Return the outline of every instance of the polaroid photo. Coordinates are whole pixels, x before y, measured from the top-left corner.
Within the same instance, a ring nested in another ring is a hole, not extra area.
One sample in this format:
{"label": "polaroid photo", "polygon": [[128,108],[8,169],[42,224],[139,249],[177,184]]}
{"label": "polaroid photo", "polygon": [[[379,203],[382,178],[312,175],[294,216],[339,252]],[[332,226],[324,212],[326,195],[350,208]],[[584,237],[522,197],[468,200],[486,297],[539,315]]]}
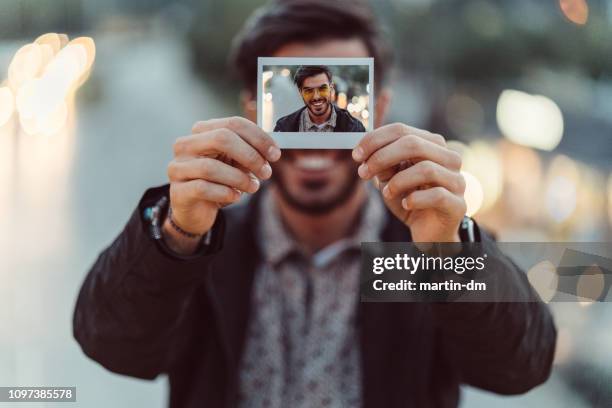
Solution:
{"label": "polaroid photo", "polygon": [[259,57],[258,62],[257,117],[258,125],[275,139],[281,148],[318,149],[353,149],[368,130],[372,130],[374,121],[374,58],[291,58]]}

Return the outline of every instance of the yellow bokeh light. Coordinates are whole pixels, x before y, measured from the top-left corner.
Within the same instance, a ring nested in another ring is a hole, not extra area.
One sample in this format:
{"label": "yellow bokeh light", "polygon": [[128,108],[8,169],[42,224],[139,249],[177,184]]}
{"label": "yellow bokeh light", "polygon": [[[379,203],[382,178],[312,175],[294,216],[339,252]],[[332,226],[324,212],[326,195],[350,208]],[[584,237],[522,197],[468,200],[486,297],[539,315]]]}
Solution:
{"label": "yellow bokeh light", "polygon": [[47,136],[53,135],[59,132],[63,129],[67,122],[68,118],[68,111],[67,104],[64,100],[63,102],[47,113],[38,117],[38,126],[40,134]]}
{"label": "yellow bokeh light", "polygon": [[264,71],[262,74],[262,80],[264,87],[268,81],[274,76],[274,72],[272,71]]}
{"label": "yellow bokeh light", "polygon": [[8,73],[8,83],[14,92],[18,90],[20,86],[29,80],[36,78],[42,70],[43,66],[43,52],[38,44],[27,44],[19,49],[13,58],[9,66]]}
{"label": "yellow bokeh light", "polygon": [[470,144],[469,148],[462,151],[463,169],[467,171],[478,179],[483,189],[483,201],[481,210],[485,210],[491,207],[497,201],[501,194],[503,185],[503,169],[501,159],[496,149],[484,141],[476,141]]}
{"label": "yellow bokeh light", "polygon": [[518,144],[548,151],[555,149],[562,139],[564,127],[563,115],[555,102],[544,96],[528,94],[524,92],[513,90],[504,90],[498,100],[496,113],[498,126],[505,137]]}
{"label": "yellow bokeh light", "polygon": [[466,183],[466,187],[464,197],[467,207],[466,215],[472,216],[478,212],[481,207],[483,203],[484,198],[484,194],[482,186],[479,180],[475,176],[470,173],[466,171],[461,171]]}
{"label": "yellow bokeh light", "polygon": [[337,104],[340,108],[345,109],[347,106],[347,97],[346,93],[342,92],[339,92],[337,96]]}
{"label": "yellow bokeh light", "polygon": [[578,187],[581,183],[581,177],[579,168],[575,161],[564,155],[557,155],[551,162],[548,170],[547,181],[547,186],[545,192],[545,203],[548,214],[556,223],[562,223],[568,220],[574,214],[577,207]]}
{"label": "yellow bokeh light", "polygon": [[577,195],[577,185],[570,179],[563,176],[555,176],[550,182],[546,191],[546,207],[549,214],[556,223],[561,223],[569,219],[576,209]]}
{"label": "yellow bokeh light", "polygon": [[545,260],[538,263],[531,268],[529,270],[527,274],[529,282],[536,291],[542,300],[546,303],[550,302],[555,295],[558,285],[559,280],[555,266],[549,260]]}
{"label": "yellow bokeh light", "polygon": [[[88,76],[92,66],[95,60],[96,52],[95,44],[92,38],[88,37],[78,37],[70,42],[67,46],[71,46],[71,45],[80,47],[79,52],[79,57],[85,59],[80,61],[82,64],[81,69],[81,74],[78,80],[77,87],[82,85],[84,83]],[[85,55],[80,54],[81,50],[85,52]]]}
{"label": "yellow bokeh light", "polygon": [[72,87],[77,86],[77,82],[84,73],[86,69],[87,61],[87,54],[85,48],[81,45],[71,43],[63,48],[47,66],[43,74],[42,78],[46,83],[47,88],[46,91],[53,93],[55,97],[63,99]]}
{"label": "yellow bokeh light", "polygon": [[[504,198],[503,202],[506,215],[514,217],[523,222],[536,222],[541,220],[544,200],[533,198],[542,196],[543,170],[542,160],[536,151],[530,148],[512,143],[503,139],[499,145],[504,170]],[[529,202],[529,207],[524,204]]]}
{"label": "yellow bokeh light", "polygon": [[549,177],[559,176],[563,176],[572,181],[577,183],[581,180],[580,171],[576,162],[569,157],[561,154],[556,156],[551,162],[548,171]]}
{"label": "yellow bokeh light", "polygon": [[14,106],[15,102],[12,90],[8,87],[0,87],[0,127],[4,126],[9,120],[12,116],[14,111]]}
{"label": "yellow bokeh light", "polygon": [[40,79],[31,79],[18,88],[16,96],[16,108],[21,118],[33,118],[39,101],[37,99],[39,92],[38,90],[40,86]]}
{"label": "yellow bokeh light", "polygon": [[34,42],[35,43],[41,45],[45,45],[50,46],[54,55],[63,47],[61,37],[56,33],[47,33],[38,37]]}
{"label": "yellow bokeh light", "polygon": [[96,53],[94,41],[88,37],[80,37],[70,42],[65,34],[48,33],[37,38],[34,43],[26,45],[19,50],[13,59],[9,68],[9,83],[15,95],[15,108],[19,115],[19,123],[26,134],[35,134],[50,135],[59,132],[66,124],[73,108],[71,102],[74,98],[75,91],[87,78],[94,62]]}
{"label": "yellow bokeh light", "polygon": [[583,25],[587,23],[589,16],[589,8],[586,0],[559,0],[559,5],[561,10],[567,19],[574,23],[579,25]]}
{"label": "yellow bokeh light", "polygon": [[60,40],[60,48],[62,48],[66,46],[69,42],[69,38],[66,34],[60,33],[59,32],[58,36]]}

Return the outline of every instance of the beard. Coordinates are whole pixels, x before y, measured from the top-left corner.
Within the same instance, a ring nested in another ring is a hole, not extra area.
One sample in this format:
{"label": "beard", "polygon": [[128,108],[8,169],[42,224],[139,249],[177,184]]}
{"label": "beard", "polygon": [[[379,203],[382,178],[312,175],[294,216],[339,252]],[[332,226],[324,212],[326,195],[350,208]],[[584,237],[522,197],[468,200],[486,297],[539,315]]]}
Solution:
{"label": "beard", "polygon": [[[297,194],[293,194],[287,186],[286,181],[281,174],[273,173],[272,181],[284,201],[292,208],[304,214],[311,215],[320,215],[328,213],[344,205],[354,194],[361,180],[357,172],[358,164],[354,164],[348,172],[348,177],[336,191],[324,200],[319,200],[315,201],[309,200],[302,200]],[[322,191],[328,186],[328,182],[311,181],[309,182],[304,182],[301,187],[310,192],[315,194],[318,190]],[[347,160],[352,160],[349,153]]]}
{"label": "beard", "polygon": [[329,100],[327,99],[318,99],[317,102],[322,100],[323,104],[323,105],[318,107],[314,107],[313,103],[316,101],[311,101],[306,104],[306,106],[309,112],[314,116],[323,116],[329,113],[330,112],[331,104]]}

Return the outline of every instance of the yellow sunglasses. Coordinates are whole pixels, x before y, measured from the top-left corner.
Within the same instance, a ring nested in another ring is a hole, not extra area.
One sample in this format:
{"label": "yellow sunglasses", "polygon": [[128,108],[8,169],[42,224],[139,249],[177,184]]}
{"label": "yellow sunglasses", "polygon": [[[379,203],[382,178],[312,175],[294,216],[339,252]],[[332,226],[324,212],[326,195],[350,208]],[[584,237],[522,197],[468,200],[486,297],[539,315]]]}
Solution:
{"label": "yellow sunglasses", "polygon": [[329,97],[331,91],[331,87],[327,84],[324,84],[319,87],[315,88],[312,88],[308,87],[302,88],[301,92],[304,98],[307,99],[312,99],[315,94],[317,91],[320,96],[325,98]]}

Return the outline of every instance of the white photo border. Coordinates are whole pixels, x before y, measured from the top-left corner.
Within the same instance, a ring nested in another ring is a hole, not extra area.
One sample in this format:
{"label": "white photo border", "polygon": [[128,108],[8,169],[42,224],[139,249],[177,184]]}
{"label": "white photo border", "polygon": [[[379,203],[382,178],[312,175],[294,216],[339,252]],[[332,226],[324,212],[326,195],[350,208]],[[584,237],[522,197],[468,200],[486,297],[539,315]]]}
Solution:
{"label": "white photo border", "polygon": [[[258,57],[257,82],[257,125],[263,129],[263,67],[271,65],[326,65],[330,66],[339,65],[367,65],[369,69],[369,104],[370,118],[368,131],[373,129],[375,111],[374,106],[374,58],[318,58],[310,57],[306,58],[296,57]],[[331,138],[329,132],[270,132],[271,137],[278,143],[280,148],[289,149],[353,149],[365,134],[364,132],[334,132]]]}

